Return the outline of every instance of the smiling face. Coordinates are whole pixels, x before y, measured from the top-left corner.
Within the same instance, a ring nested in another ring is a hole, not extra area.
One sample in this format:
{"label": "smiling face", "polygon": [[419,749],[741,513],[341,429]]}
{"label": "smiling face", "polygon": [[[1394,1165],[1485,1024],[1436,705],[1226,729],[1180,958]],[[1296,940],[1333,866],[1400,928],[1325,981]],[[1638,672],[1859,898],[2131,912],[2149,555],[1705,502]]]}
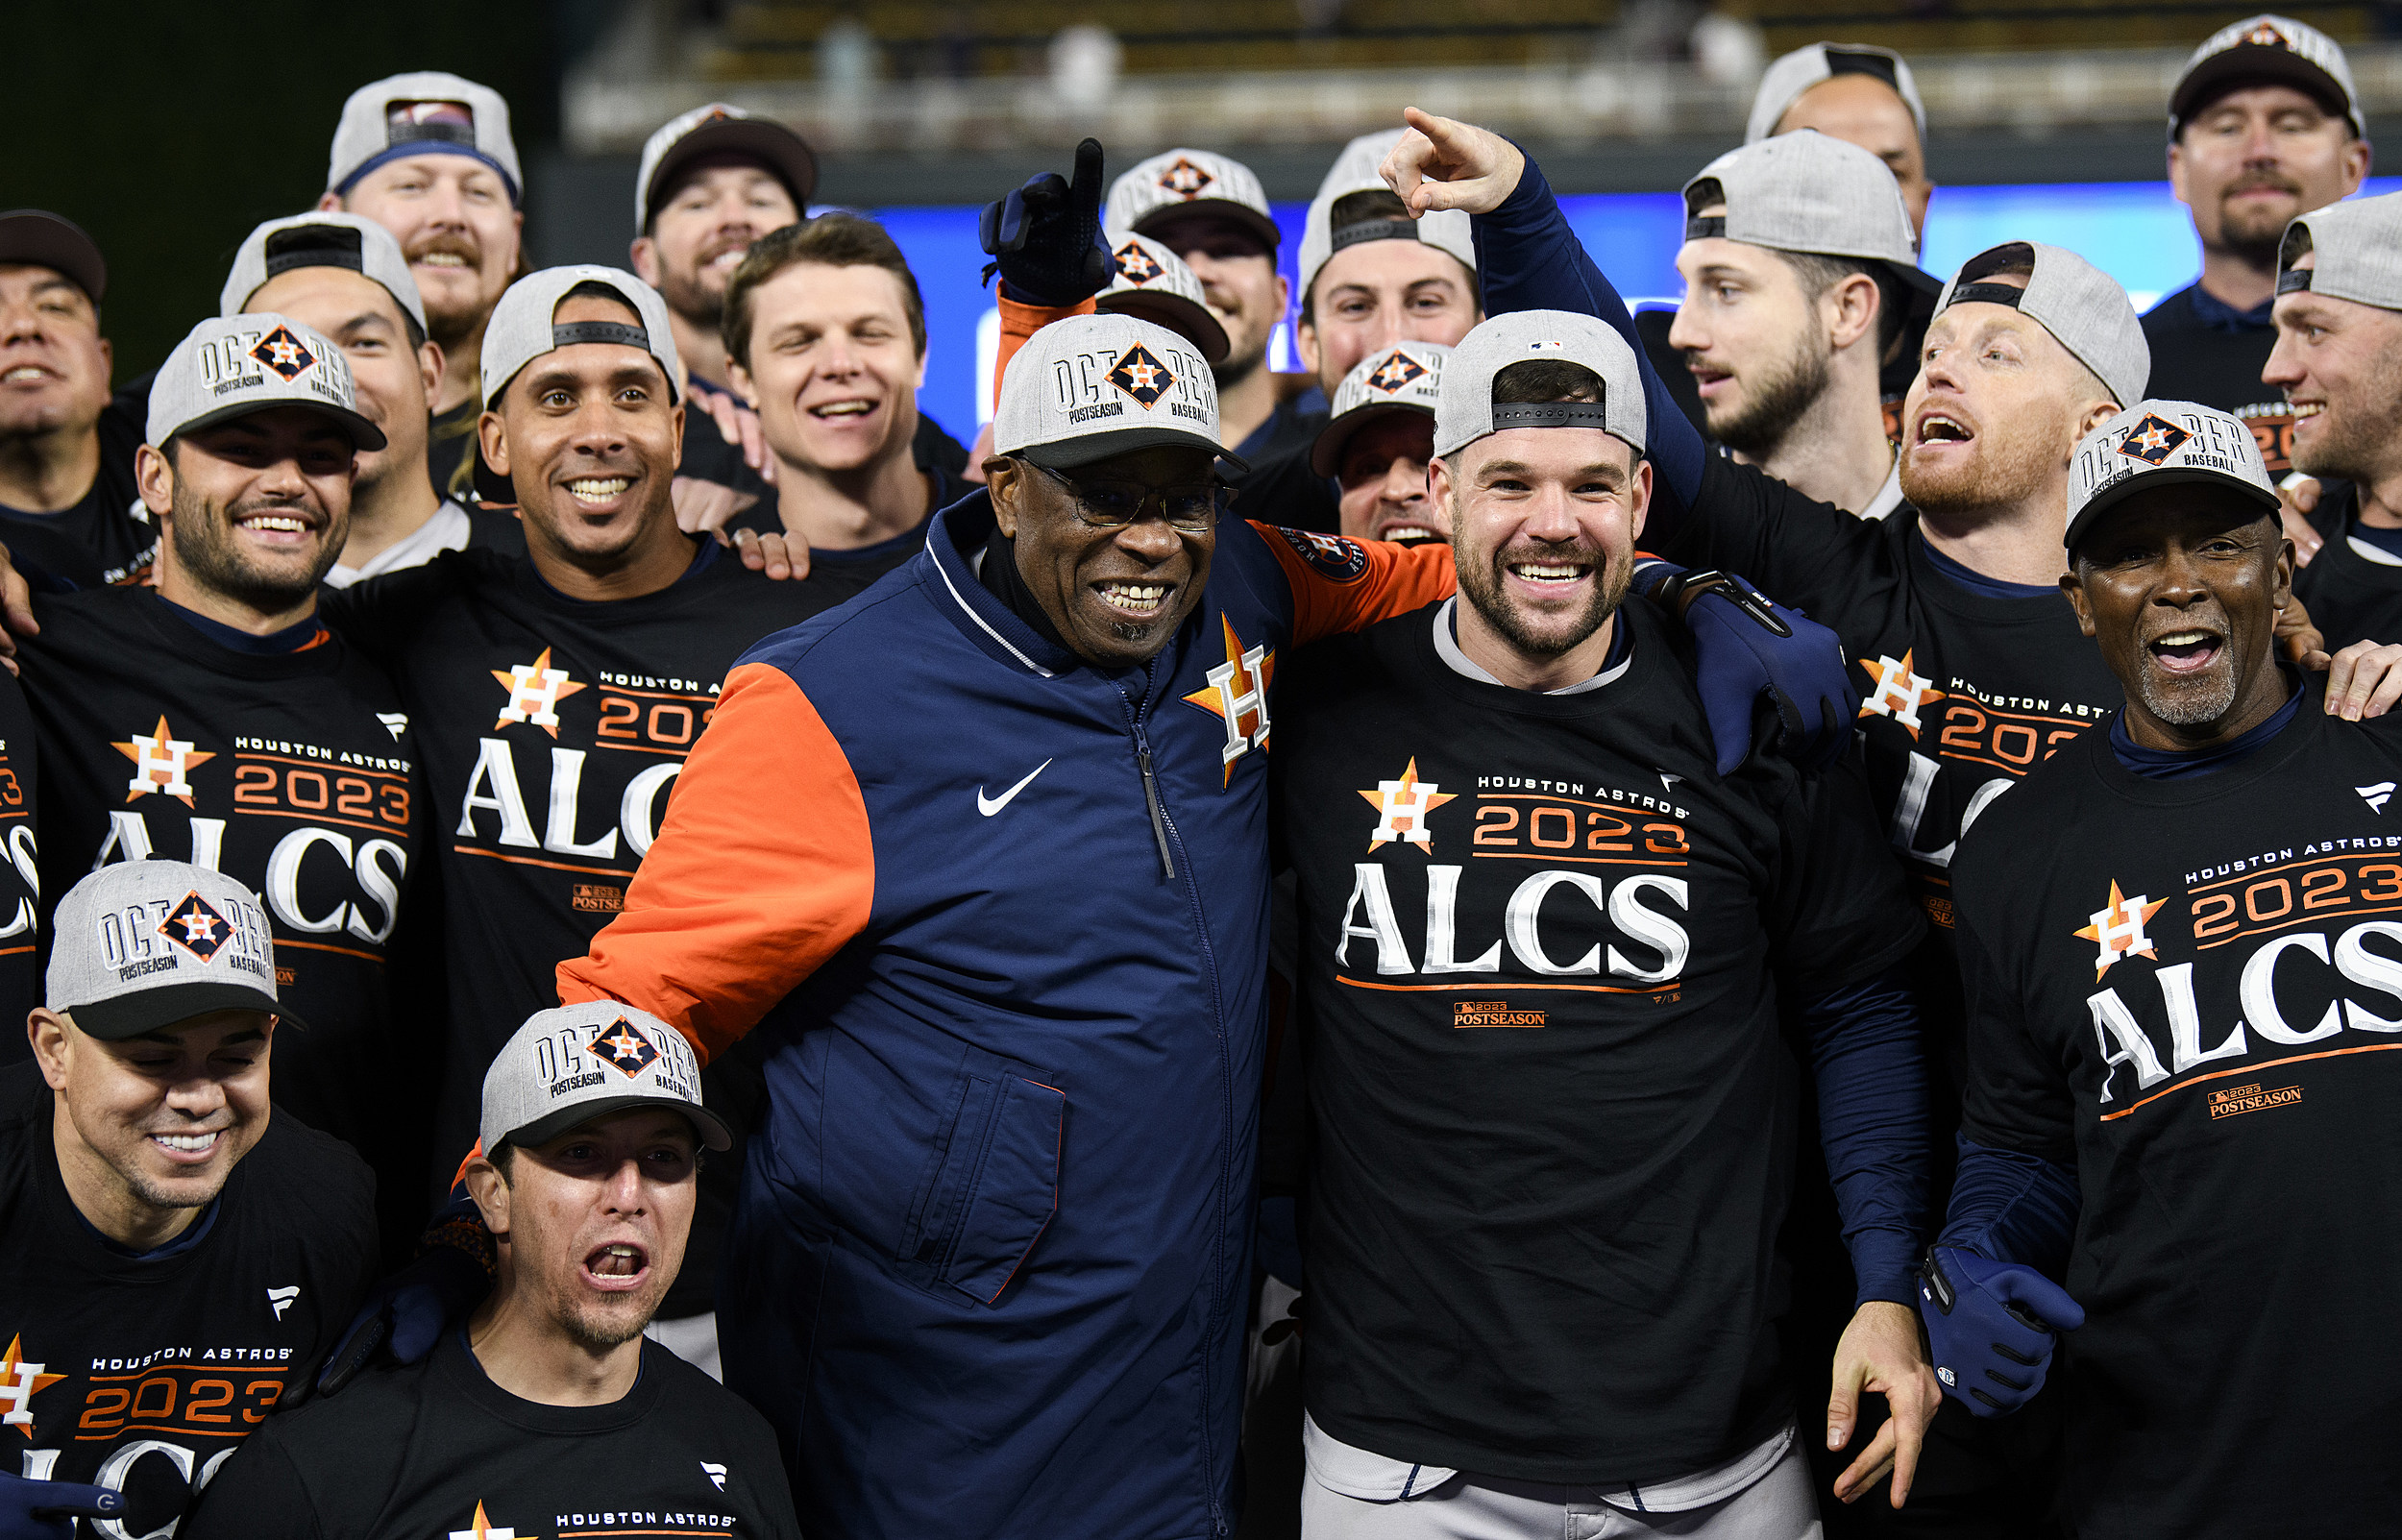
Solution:
{"label": "smiling face", "polygon": [[1492,433],[1432,464],[1433,491],[1449,506],[1459,593],[1488,630],[1526,663],[1547,664],[1594,638],[1617,608],[1630,583],[1636,539],[1643,526],[1651,487],[1651,470],[1624,440],[1595,428],[1526,428]]}
{"label": "smiling face", "polygon": [[[2292,464],[2310,476],[2373,483],[2392,477],[2402,465],[2402,313],[2303,290],[2278,296],[2273,312],[2278,335],[2263,378],[2281,390],[2293,412]],[[2316,253],[2305,253],[2292,264],[2300,271],[2315,268]]]}
{"label": "smiling face", "polygon": [[64,1177],[79,1200],[98,1192],[111,1218],[147,1218],[152,1225],[213,1201],[234,1166],[260,1138],[269,1121],[269,1052],[275,1018],[263,1013],[229,1010],[211,1013],[128,1039],[109,1042],[74,1027],[71,1016],[37,1008],[33,1014],[29,1034],[44,1077],[58,1097],[54,1126]]}
{"label": "smiling face", "polygon": [[880,266],[803,262],[785,267],[751,291],[748,358],[729,362],[730,381],[759,411],[763,434],[781,462],[805,470],[843,474],[909,454],[918,426],[916,393],[923,379],[923,358],[911,329],[905,295],[898,276]]}
{"label": "smiling face", "polygon": [[1276,253],[1256,232],[1234,220],[1200,210],[1162,219],[1146,232],[1184,260],[1201,285],[1207,306],[1225,328],[1229,338],[1228,358],[1213,371],[1221,389],[1241,380],[1262,365],[1276,325],[1284,318],[1289,303],[1289,282],[1277,271]]}
{"label": "smiling face", "polygon": [[2229,494],[2184,484],[2132,493],[2081,540],[2062,587],[2128,697],[2130,732],[2152,746],[2194,746],[2235,736],[2274,712],[2285,695],[2274,662],[2275,614],[2289,599],[2292,574],[2292,550],[2273,516]]}
{"label": "smiling face", "polygon": [[[1670,330],[1670,344],[1683,353],[1703,406],[1710,435],[1741,452],[1757,456],[1769,452],[1828,386],[1832,354],[1826,323],[1793,265],[1771,249],[1718,237],[1686,241],[1676,262],[1687,288]],[[1703,210],[1723,216],[1723,206]]]}
{"label": "smiling face", "polygon": [[169,556],[159,584],[167,599],[207,612],[218,606],[192,599],[208,595],[263,615],[279,615],[307,601],[340,554],[348,536],[355,453],[348,431],[325,415],[303,405],[267,408],[178,435],[166,454],[145,444],[137,453],[136,475],[145,505],[162,525]]}
{"label": "smiling face", "polygon": [[[1953,305],[1937,315],[1926,332],[1919,374],[1905,397],[1900,475],[1903,496],[1923,510],[1939,514],[2009,507],[2046,497],[2065,507],[2067,468],[2080,435],[2117,409],[2100,381],[2038,322],[2007,305],[1977,302]],[[1997,275],[1980,281],[2024,287],[2023,276]]]}
{"label": "smiling face", "polygon": [[581,1349],[603,1352],[638,1337],[680,1270],[697,1198],[698,1147],[691,1121],[673,1109],[635,1108],[605,1115],[540,1145],[511,1153],[502,1181],[475,1180],[471,1162],[471,1187],[500,1247],[502,1275],[496,1297],[526,1312]]}
{"label": "smiling face", "polygon": [[0,263],[0,439],[90,430],[110,398],[110,344],[100,335],[98,311],[82,288],[50,267]]}
{"label": "smiling face", "polygon": [[636,273],[659,291],[671,309],[694,325],[713,329],[720,318],[728,279],[752,242],[762,235],[797,222],[800,213],[783,182],[739,153],[690,161],[672,195],[653,210],[651,230],[633,243],[632,257]]}
{"label": "smiling face", "polygon": [[2297,215],[2333,204],[2356,191],[2368,167],[2369,148],[2352,134],[2348,120],[2326,111],[2309,95],[2289,86],[2260,85],[2227,91],[2189,117],[2169,149],[2169,167],[2174,194],[2191,208],[2196,233],[2206,248],[2232,252],[2258,266],[2272,264],[2284,228]]}
{"label": "smiling face", "polygon": [[1806,90],[1786,110],[1775,132],[1781,134],[1808,128],[1876,154],[1894,174],[1915,230],[1923,233],[1934,184],[1929,181],[1915,116],[1898,91],[1874,76],[1858,73],[1836,74]]}
{"label": "smiling face", "polygon": [[320,207],[343,208],[381,223],[398,240],[420,289],[431,337],[449,350],[478,331],[518,271],[523,216],[510,201],[505,181],[483,161],[455,153],[434,153],[395,159],[368,173],[342,198],[329,193]]}
{"label": "smiling face", "polygon": [[1296,341],[1303,359],[1316,370],[1322,388],[1331,400],[1348,372],[1371,353],[1409,340],[1457,345],[1482,316],[1476,280],[1459,261],[1439,248],[1412,240],[1380,238],[1336,251],[1320,268],[1313,281],[1311,311],[1297,328]]}
{"label": "smiling face", "polygon": [[411,346],[407,313],[381,284],[353,269],[323,265],[294,268],[269,279],[244,304],[245,312],[281,312],[316,329],[342,348],[352,370],[358,410],[387,435],[386,449],[358,455],[355,487],[362,493],[395,473],[422,475],[426,452],[429,404],[441,379],[441,354],[436,345]]}
{"label": "smiling face", "polygon": [[[538,556],[595,573],[615,571],[650,552],[651,544],[677,539],[670,488],[680,452],[683,412],[658,361],[645,350],[618,343],[580,343],[537,355],[507,384],[495,409],[484,412],[478,426],[485,461],[514,484],[529,547]],[[555,325],[595,320],[640,326],[631,306],[615,299],[571,294],[552,313]]]}
{"label": "smiling face", "polygon": [[1355,432],[1345,444],[1337,468],[1341,534],[1356,539],[1396,540],[1408,543],[1449,539],[1451,526],[1448,505],[1431,497],[1428,467],[1433,457],[1433,418],[1424,412],[1407,410],[1384,412]]}
{"label": "smiling face", "polygon": [[997,526],[1014,543],[1020,575],[1059,635],[1079,657],[1105,670],[1138,667],[1164,648],[1201,601],[1214,550],[1215,531],[1183,531],[1169,526],[1156,498],[1143,503],[1139,518],[1119,528],[1095,527],[1083,515],[1073,485],[1131,485],[1148,489],[1212,486],[1213,455],[1207,449],[1161,445],[1054,474],[1014,457],[995,457],[985,462]]}

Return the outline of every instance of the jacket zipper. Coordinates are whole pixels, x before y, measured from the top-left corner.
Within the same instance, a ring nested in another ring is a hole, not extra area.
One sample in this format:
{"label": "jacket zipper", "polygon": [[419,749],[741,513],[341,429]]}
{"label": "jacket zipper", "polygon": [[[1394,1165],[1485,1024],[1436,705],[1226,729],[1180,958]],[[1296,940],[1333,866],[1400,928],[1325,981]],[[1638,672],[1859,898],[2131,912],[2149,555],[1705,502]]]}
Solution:
{"label": "jacket zipper", "polygon": [[1171,856],[1164,813],[1159,796],[1151,751],[1139,714],[1134,724],[1134,736],[1138,751],[1138,763],[1145,794],[1149,816],[1163,868],[1163,879],[1171,882],[1175,879],[1175,869]]}

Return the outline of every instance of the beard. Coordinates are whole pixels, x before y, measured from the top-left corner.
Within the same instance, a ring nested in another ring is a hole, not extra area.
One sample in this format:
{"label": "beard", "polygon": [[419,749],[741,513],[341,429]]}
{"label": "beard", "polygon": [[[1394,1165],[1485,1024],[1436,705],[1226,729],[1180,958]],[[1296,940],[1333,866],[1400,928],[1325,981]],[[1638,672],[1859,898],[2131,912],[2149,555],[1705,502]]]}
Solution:
{"label": "beard", "polygon": [[[1632,560],[1616,565],[1598,545],[1580,541],[1556,545],[1522,541],[1494,550],[1488,560],[1479,562],[1468,552],[1460,552],[1457,565],[1458,592],[1513,648],[1530,657],[1547,660],[1561,656],[1596,634],[1624,599],[1631,581]],[[1582,610],[1567,615],[1530,615],[1509,600],[1505,569],[1513,562],[1539,561],[1587,563],[1599,576]],[[1451,523],[1456,531],[1466,527],[1463,511],[1455,497]]]}
{"label": "beard", "polygon": [[1998,437],[1991,428],[1979,429],[1979,451],[1974,463],[1933,474],[1913,472],[1913,462],[1905,448],[1900,462],[1900,486],[1905,499],[1923,511],[1941,515],[2017,503],[2040,492],[2061,471],[2056,448],[2058,436],[2049,423],[2039,425],[2014,424],[2010,437]]}
{"label": "beard", "polygon": [[306,522],[308,516],[291,502],[269,499],[252,499],[221,511],[212,506],[180,478],[171,491],[172,525],[168,534],[176,566],[202,587],[267,614],[288,609],[314,593],[342,551],[342,540],[325,538],[307,569],[273,569],[257,566],[233,539],[233,528],[241,517],[267,508],[288,508]]}
{"label": "beard", "polygon": [[[425,308],[428,337],[448,352],[461,344],[488,316],[493,306],[481,297],[479,281],[465,299],[452,297],[449,285],[421,284],[421,299]],[[480,279],[484,258],[479,242],[472,234],[455,231],[442,231],[414,241],[404,254],[415,277],[415,265],[425,255],[441,254],[456,256],[466,264],[461,273]]]}
{"label": "beard", "polygon": [[2207,676],[2173,687],[2159,678],[2155,671],[2147,668],[2139,672],[2137,693],[2145,707],[2157,721],[2175,726],[2198,726],[2221,720],[2232,709],[2237,694],[2237,676],[2232,662],[2221,657]]}
{"label": "beard", "polygon": [[1708,424],[1711,433],[1729,449],[1757,460],[1771,453],[1828,387],[1831,354],[1823,334],[1806,328],[1800,331],[1784,356],[1762,366],[1747,383],[1744,402],[1722,419],[1713,414]]}
{"label": "beard", "polygon": [[2402,356],[2390,349],[2378,353],[2368,379],[2343,393],[2346,402],[2341,410],[2331,400],[2319,415],[2323,426],[2315,442],[2304,450],[2297,444],[2294,468],[2315,477],[2337,477],[2366,483],[2390,477],[2396,445],[2402,443]]}
{"label": "beard", "polygon": [[[2256,175],[2240,179],[2222,193],[2220,245],[2249,265],[2274,269],[2291,212],[2304,211],[2303,188],[2290,180],[2276,175]],[[2252,205],[2229,206],[2235,193],[2268,188],[2291,194],[2294,201],[2291,211],[2276,211]]]}

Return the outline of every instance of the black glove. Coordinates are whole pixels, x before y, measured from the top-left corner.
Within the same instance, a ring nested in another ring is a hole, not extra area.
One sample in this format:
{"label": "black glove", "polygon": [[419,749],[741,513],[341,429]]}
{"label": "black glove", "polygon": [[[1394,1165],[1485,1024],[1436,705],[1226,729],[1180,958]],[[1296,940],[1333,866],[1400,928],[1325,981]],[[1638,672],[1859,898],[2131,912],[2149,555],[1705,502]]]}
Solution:
{"label": "black glove", "polygon": [[1728,774],[1740,765],[1753,745],[1754,707],[1769,704],[1788,741],[1785,751],[1806,769],[1823,770],[1834,763],[1848,746],[1857,710],[1857,692],[1850,679],[1840,641],[1831,630],[1762,596],[1743,577],[1716,571],[1695,573],[1656,559],[1638,562],[1635,584],[1680,618],[1695,646],[1697,681],[1716,751],[1718,772]]}
{"label": "black glove", "polygon": [[76,1518],[123,1518],[127,1510],[122,1493],[110,1487],[27,1479],[0,1471],[0,1540],[73,1540]]}
{"label": "black glove", "polygon": [[1077,146],[1072,184],[1054,172],[1043,172],[983,209],[980,227],[981,248],[997,259],[985,270],[988,281],[997,269],[1012,299],[1051,307],[1072,306],[1100,292],[1111,281],[1116,268],[1101,228],[1103,146],[1089,136]]}
{"label": "black glove", "polygon": [[392,1361],[406,1364],[423,1360],[445,1328],[463,1318],[489,1289],[491,1281],[476,1258],[448,1246],[429,1246],[425,1255],[374,1286],[324,1365],[318,1379],[319,1393],[335,1394],[384,1348]]}

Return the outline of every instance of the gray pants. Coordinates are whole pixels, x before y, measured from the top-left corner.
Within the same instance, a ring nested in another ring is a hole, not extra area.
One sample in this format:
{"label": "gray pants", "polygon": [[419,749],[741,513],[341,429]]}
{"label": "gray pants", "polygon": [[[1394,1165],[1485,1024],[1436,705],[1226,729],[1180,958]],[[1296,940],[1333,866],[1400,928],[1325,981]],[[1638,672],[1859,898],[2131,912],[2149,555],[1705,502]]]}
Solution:
{"label": "gray pants", "polygon": [[1380,1502],[1348,1496],[1311,1477],[1303,1483],[1303,1540],[1641,1540],[1654,1536],[1689,1537],[1693,1540],[1822,1540],[1807,1461],[1797,1439],[1759,1479],[1716,1502],[1674,1511],[1647,1511],[1629,1503],[1636,1494],[1457,1474],[1418,1495]]}

